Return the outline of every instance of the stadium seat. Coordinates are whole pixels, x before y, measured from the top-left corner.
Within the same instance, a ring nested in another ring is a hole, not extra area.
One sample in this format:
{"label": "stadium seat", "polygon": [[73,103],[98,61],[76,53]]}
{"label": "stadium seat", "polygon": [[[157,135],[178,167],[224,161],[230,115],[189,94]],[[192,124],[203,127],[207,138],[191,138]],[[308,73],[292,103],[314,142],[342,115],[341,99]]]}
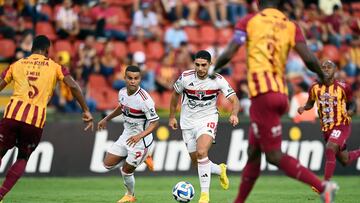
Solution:
{"label": "stadium seat", "polygon": [[233,65],[232,72],[233,70],[232,74],[232,78],[237,81],[239,81],[246,78],[247,69],[246,68],[246,64],[244,63],[240,63],[240,62],[238,63],[234,63]]}
{"label": "stadium seat", "polygon": [[321,56],[322,59],[326,59],[333,60],[331,61],[338,63],[340,59],[340,55],[339,51],[336,47],[336,46],[328,44],[323,47],[323,50]]}
{"label": "stadium seat", "polygon": [[218,44],[222,45],[226,44],[231,40],[233,33],[233,29],[229,28],[222,28],[224,29],[219,29],[217,39]]}
{"label": "stadium seat", "polygon": [[95,48],[98,54],[102,53],[102,52],[104,48],[104,43],[100,42],[96,42],[95,44]]}
{"label": "stadium seat", "polygon": [[155,70],[159,65],[159,60],[147,60],[146,62],[146,66],[147,70]]}
{"label": "stadium seat", "polygon": [[10,58],[14,56],[16,48],[16,46],[13,40],[9,39],[0,39],[0,48],[1,46],[0,53],[0,58]]}
{"label": "stadium seat", "polygon": [[200,42],[200,38],[198,37],[200,37],[198,29],[194,27],[185,27],[184,30],[186,33],[188,37],[188,41],[193,44],[199,44]]}
{"label": "stadium seat", "polygon": [[51,21],[54,19],[54,15],[53,10],[51,6],[47,4],[41,4],[41,13],[46,14],[48,17],[50,22]]}
{"label": "stadium seat", "polygon": [[201,26],[199,31],[200,33],[200,39],[201,43],[212,44],[216,41],[217,35],[216,31],[214,27],[210,25],[203,25],[205,26]]}
{"label": "stadium seat", "polygon": [[68,40],[57,40],[54,45],[55,52],[64,51],[66,51],[70,53],[71,57],[74,57],[75,56],[77,52],[76,53],[76,49],[74,49],[74,48]]}
{"label": "stadium seat", "polygon": [[116,11],[118,18],[118,22],[121,24],[129,25],[131,23],[130,14],[127,13],[124,8],[120,7],[113,7]]}
{"label": "stadium seat", "polygon": [[147,59],[161,60],[163,56],[165,51],[162,43],[160,42],[152,41],[148,42],[148,43],[146,47],[146,51]]}
{"label": "stadium seat", "polygon": [[123,58],[127,57],[128,52],[127,49],[126,43],[117,41],[116,41],[112,44],[114,44],[114,50],[115,56],[119,58]]}
{"label": "stadium seat", "polygon": [[128,6],[132,6],[133,2],[133,0],[107,0],[107,1],[110,5],[117,6],[122,6],[120,7]]}
{"label": "stadium seat", "polygon": [[245,46],[242,46],[237,52],[232,59],[233,64],[234,63],[241,62],[245,62],[246,60],[246,51]]}
{"label": "stadium seat", "polygon": [[113,109],[118,105],[118,101],[117,97],[118,95],[116,91],[112,89],[106,81],[104,77],[105,76],[95,74],[94,75],[90,75],[88,84],[88,88],[89,96],[96,101],[97,105],[97,109],[102,111],[106,110]]}
{"label": "stadium seat", "polygon": [[137,41],[130,41],[128,44],[128,51],[131,53],[133,53],[137,51],[141,51],[145,53],[145,47],[143,42]]}
{"label": "stadium seat", "polygon": [[54,40],[58,37],[57,36],[55,32],[54,27],[48,22],[37,22],[35,29],[36,30],[36,34],[39,35],[43,35],[47,36],[50,40]]}

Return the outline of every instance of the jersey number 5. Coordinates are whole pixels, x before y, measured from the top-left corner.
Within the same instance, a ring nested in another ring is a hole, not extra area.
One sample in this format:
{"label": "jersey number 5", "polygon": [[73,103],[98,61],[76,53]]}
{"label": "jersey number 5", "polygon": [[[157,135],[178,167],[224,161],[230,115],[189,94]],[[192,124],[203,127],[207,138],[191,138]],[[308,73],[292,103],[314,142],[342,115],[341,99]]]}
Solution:
{"label": "jersey number 5", "polygon": [[28,78],[28,82],[30,89],[28,92],[28,95],[30,99],[32,99],[36,97],[39,93],[39,91],[37,87],[35,85],[31,84],[31,82],[37,80],[37,78],[29,77]]}

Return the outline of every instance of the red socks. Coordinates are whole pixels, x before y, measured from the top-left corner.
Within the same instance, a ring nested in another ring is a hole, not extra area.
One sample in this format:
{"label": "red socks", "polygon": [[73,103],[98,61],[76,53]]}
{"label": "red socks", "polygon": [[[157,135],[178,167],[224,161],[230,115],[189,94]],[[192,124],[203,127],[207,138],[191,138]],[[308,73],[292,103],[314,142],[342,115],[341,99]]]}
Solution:
{"label": "red socks", "polygon": [[348,165],[352,163],[353,161],[357,160],[360,156],[360,149],[356,150],[354,150],[349,152],[349,158]]}
{"label": "red socks", "polygon": [[330,179],[333,175],[336,165],[336,156],[335,152],[331,149],[326,149],[325,154],[326,159],[325,166],[325,171],[324,178],[326,181],[330,180]]}
{"label": "red socks", "polygon": [[241,203],[245,202],[245,201],[252,189],[257,179],[260,174],[260,163],[248,162],[247,163],[242,173],[242,175],[241,186],[240,184],[238,195],[234,203]]}
{"label": "red socks", "polygon": [[3,184],[0,189],[0,200],[7,194],[16,183],[17,181],[23,174],[24,173],[27,162],[26,160],[22,159],[18,160],[9,168],[4,181]]}

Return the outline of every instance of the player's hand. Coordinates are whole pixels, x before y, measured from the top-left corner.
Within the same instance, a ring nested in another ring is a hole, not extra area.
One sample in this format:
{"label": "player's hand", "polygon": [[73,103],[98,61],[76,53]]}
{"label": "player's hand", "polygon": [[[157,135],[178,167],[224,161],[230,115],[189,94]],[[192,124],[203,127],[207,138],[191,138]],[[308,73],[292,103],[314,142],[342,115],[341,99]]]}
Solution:
{"label": "player's hand", "polygon": [[98,122],[97,127],[97,129],[98,131],[106,129],[107,121],[104,119],[102,119],[102,120]]}
{"label": "player's hand", "polygon": [[85,124],[86,122],[86,127],[83,129],[86,131],[89,129],[91,129],[92,132],[94,127],[93,118],[90,112],[89,111],[85,111],[84,113],[83,111],[82,119]]}
{"label": "player's hand", "polygon": [[305,111],[305,108],[302,106],[297,109],[299,110],[297,110],[300,115]]}
{"label": "player's hand", "polygon": [[174,130],[175,130],[179,127],[178,126],[176,118],[169,118],[169,126]]}
{"label": "player's hand", "polygon": [[229,121],[232,125],[234,128],[239,122],[239,120],[237,116],[236,115],[232,115],[229,117]]}
{"label": "player's hand", "polygon": [[142,137],[141,135],[137,135],[130,137],[127,141],[127,145],[131,147],[134,147],[135,146],[137,142],[139,142]]}

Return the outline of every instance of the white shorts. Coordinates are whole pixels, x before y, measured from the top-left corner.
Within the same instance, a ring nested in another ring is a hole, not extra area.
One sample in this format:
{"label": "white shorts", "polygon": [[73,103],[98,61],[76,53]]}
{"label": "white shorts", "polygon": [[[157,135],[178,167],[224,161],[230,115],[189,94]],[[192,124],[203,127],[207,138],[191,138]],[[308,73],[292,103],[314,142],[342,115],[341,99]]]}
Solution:
{"label": "white shorts", "polygon": [[[108,150],[107,152],[115,155],[121,157],[126,157],[126,162],[130,165],[137,167],[142,163],[143,163],[146,158],[149,154],[150,151],[152,150],[153,144],[147,147],[145,147],[141,144],[137,144],[133,147],[129,147],[124,140],[120,139],[118,139]],[[138,141],[142,143],[142,140]]]}
{"label": "white shorts", "polygon": [[200,136],[205,134],[210,136],[215,140],[216,133],[217,127],[217,118],[215,123],[214,120],[207,122],[202,122],[200,123],[195,127],[191,129],[183,129],[182,132],[183,139],[185,143],[189,153],[195,152],[196,151],[197,140]]}

